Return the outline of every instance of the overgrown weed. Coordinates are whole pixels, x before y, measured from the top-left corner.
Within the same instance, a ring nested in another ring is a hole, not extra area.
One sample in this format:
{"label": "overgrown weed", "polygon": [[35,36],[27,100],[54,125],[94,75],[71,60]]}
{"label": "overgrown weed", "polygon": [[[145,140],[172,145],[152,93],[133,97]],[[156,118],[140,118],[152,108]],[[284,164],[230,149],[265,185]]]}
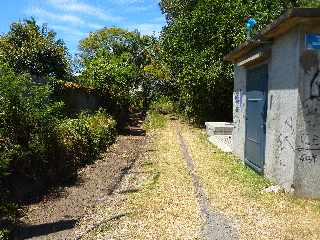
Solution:
{"label": "overgrown weed", "polygon": [[148,114],[146,121],[143,126],[144,129],[148,131],[150,131],[163,128],[167,126],[168,122],[168,117],[162,114],[153,111],[149,111]]}

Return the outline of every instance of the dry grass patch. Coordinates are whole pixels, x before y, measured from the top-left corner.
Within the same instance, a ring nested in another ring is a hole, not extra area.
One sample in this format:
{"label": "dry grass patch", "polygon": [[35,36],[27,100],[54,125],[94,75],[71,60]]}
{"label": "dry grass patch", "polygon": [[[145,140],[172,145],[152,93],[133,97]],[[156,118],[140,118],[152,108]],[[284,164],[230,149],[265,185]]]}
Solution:
{"label": "dry grass patch", "polygon": [[[125,181],[126,189],[135,189],[135,191],[127,191],[121,186],[121,192],[126,192],[127,196],[122,205],[117,211],[117,213],[127,213],[124,217],[117,219],[99,227],[88,239],[200,239],[202,220],[199,215],[197,202],[194,196],[194,191],[192,181],[183,160],[177,138],[176,129],[172,126],[168,126],[158,131],[148,153],[141,159]],[[107,210],[109,216],[111,212]]]}
{"label": "dry grass patch", "polygon": [[244,165],[231,155],[223,153],[208,142],[204,131],[186,125],[182,125],[182,133],[188,145],[194,161],[197,173],[201,179],[210,199],[212,206],[220,210],[238,223],[241,239],[315,239],[320,239],[320,201],[299,199],[284,193],[275,194],[262,192],[263,189],[271,185],[271,183],[255,173]]}

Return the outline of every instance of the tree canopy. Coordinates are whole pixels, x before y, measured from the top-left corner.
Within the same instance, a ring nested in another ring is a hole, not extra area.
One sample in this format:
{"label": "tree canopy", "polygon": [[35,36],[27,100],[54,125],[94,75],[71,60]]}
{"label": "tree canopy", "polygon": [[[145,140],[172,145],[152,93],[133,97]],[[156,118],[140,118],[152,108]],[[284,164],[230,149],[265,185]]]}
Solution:
{"label": "tree canopy", "polygon": [[124,53],[130,53],[132,62],[137,66],[141,66],[144,62],[145,58],[145,48],[150,42],[152,38],[148,36],[141,36],[139,32],[135,31],[131,32],[120,28],[112,27],[114,28],[105,28],[90,34],[88,38],[85,39],[80,42],[80,46],[81,56],[84,61],[93,59],[95,57],[102,51],[107,52],[114,56],[120,56]]}
{"label": "tree canopy", "polygon": [[178,91],[174,97],[177,100],[180,111],[189,117],[199,122],[218,120],[232,120],[233,69],[231,64],[224,62],[223,57],[229,52],[245,40],[244,17],[250,15],[257,19],[258,24],[256,30],[259,30],[276,18],[289,8],[299,6],[314,6],[320,2],[313,1],[313,5],[309,1],[301,0],[257,0],[253,1],[241,0],[194,0],[190,1],[184,0],[160,0],[160,6],[167,19],[167,24],[162,32],[160,41],[162,57],[177,87]]}
{"label": "tree canopy", "polygon": [[43,77],[52,76],[58,78],[63,78],[70,73],[70,63],[67,49],[63,41],[59,39],[56,39],[56,33],[53,31],[49,31],[46,25],[39,26],[34,19],[33,19],[16,22],[11,25],[9,32],[0,37],[0,60],[7,64],[18,73],[29,73],[38,77]]}
{"label": "tree canopy", "polygon": [[140,101],[136,94],[142,95],[143,101],[147,101],[153,78],[160,78],[164,76],[160,62],[157,58],[159,45],[157,40],[153,37],[147,36],[142,36],[139,32],[135,31],[131,32],[120,28],[106,28],[90,34],[89,37],[80,42],[80,51],[81,63],[83,70],[81,79],[81,83],[101,90],[119,104],[127,105],[131,100]]}

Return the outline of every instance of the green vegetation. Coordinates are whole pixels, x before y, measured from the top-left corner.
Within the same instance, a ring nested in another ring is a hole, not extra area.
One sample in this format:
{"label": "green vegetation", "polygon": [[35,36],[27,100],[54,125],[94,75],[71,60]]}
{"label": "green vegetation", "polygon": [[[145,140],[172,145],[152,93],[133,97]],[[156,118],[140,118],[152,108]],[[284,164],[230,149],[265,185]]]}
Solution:
{"label": "green vegetation", "polygon": [[17,219],[18,207],[17,205],[9,202],[8,199],[6,199],[7,194],[3,192],[2,193],[0,197],[0,220],[4,222],[0,224],[0,240],[5,240],[9,239],[10,233],[9,229],[8,231],[9,223],[15,223]]}
{"label": "green vegetation", "polygon": [[150,106],[150,110],[161,114],[171,114],[175,112],[175,108],[174,103],[169,97],[165,96],[162,96],[152,102]]}
{"label": "green vegetation", "polygon": [[[23,176],[35,182],[45,181],[48,185],[76,177],[79,168],[96,160],[100,153],[116,139],[116,127],[124,126],[130,112],[141,111],[149,114],[144,128],[149,129],[165,128],[168,123],[168,117],[162,115],[177,112],[198,123],[208,120],[231,120],[232,110],[232,66],[222,60],[225,55],[245,39],[244,17],[250,15],[255,17],[258,22],[257,32],[290,7],[303,6],[320,6],[318,0],[274,0],[254,1],[232,0],[200,0],[196,1],[180,0],[160,0],[160,7],[167,20],[159,40],[150,36],[143,36],[137,31],[132,32],[119,28],[104,28],[91,34],[80,42],[79,76],[74,76],[68,51],[63,41],[56,38],[56,33],[49,30],[46,25],[38,26],[34,19],[20,21],[12,24],[9,32],[0,36],[0,211],[0,228],[10,222],[15,222],[16,207],[9,198],[8,182],[18,176]],[[68,115],[58,87],[68,81],[72,87],[76,85],[81,89],[92,90],[105,98],[105,108],[97,112],[79,114],[75,116]],[[266,184],[239,165],[231,165],[220,170],[220,174],[237,173],[237,179],[231,178],[226,179],[231,182],[243,183],[242,179],[251,180],[246,188],[251,195],[256,192],[249,189],[260,188]],[[8,234],[8,230],[0,230],[0,238],[5,238]],[[208,159],[208,155],[202,155],[203,159]],[[229,162],[228,157],[220,156]]]}
{"label": "green vegetation", "polygon": [[176,91],[172,97],[178,104],[178,110],[190,119],[199,122],[219,120],[225,121],[231,120],[232,114],[232,109],[233,69],[231,64],[223,61],[223,57],[229,52],[245,40],[244,17],[250,15],[257,19],[258,25],[256,30],[260,30],[287,9],[294,6],[319,6],[319,2],[306,0],[302,1],[298,0],[274,0],[254,1],[232,0],[201,0],[197,1],[179,0],[161,0],[160,3],[162,11],[165,15],[167,20],[167,25],[163,30],[160,41],[161,45],[162,60],[165,64],[174,83]]}
{"label": "green vegetation", "polygon": [[167,117],[157,112],[151,111],[149,112],[148,113],[147,118],[145,124],[144,123],[144,128],[149,131],[161,128],[163,128],[167,125],[168,119]]}
{"label": "green vegetation", "polygon": [[47,186],[64,182],[77,176],[77,170],[86,164],[91,163],[99,157],[100,152],[113,143],[116,137],[116,123],[104,109],[90,115],[82,113],[76,118],[70,118],[64,110],[65,105],[60,96],[57,83],[74,79],[71,75],[71,67],[67,50],[62,40],[57,40],[53,31],[49,31],[45,25],[41,27],[37,25],[33,19],[12,24],[9,32],[0,37],[0,188],[1,192],[0,199],[0,238],[6,238],[9,234],[8,227],[17,220],[17,207],[14,203],[10,187],[10,182],[20,178],[27,179],[37,184]]}
{"label": "green vegetation", "polygon": [[5,65],[0,65],[0,72],[0,184],[1,191],[0,202],[0,220],[7,222],[14,222],[15,217],[14,209],[10,203],[9,198],[10,193],[6,190],[3,179],[7,179],[6,182],[17,177],[24,176],[36,182],[45,182],[51,184],[56,184],[76,176],[78,168],[95,160],[100,155],[98,154],[114,141],[116,136],[115,121],[103,111],[98,112],[91,116],[83,114],[80,115],[78,119],[69,119],[64,115],[63,108],[63,102],[55,100],[53,93],[53,87],[48,84],[34,84],[29,74],[19,75]]}
{"label": "green vegetation", "polygon": [[168,123],[169,117],[165,115],[171,114],[175,114],[175,105],[173,101],[167,96],[160,96],[150,103],[149,109],[144,127],[145,129],[150,131],[166,127]]}
{"label": "green vegetation", "polygon": [[51,156],[50,148],[55,125],[61,116],[62,112],[63,102],[55,101],[51,97],[53,89],[47,84],[34,84],[29,75],[18,75],[6,66],[0,65],[0,72],[0,140],[1,138],[0,147],[1,152],[0,159],[2,176],[4,173],[4,168],[9,164],[11,169],[20,174],[34,177],[43,175],[48,156]]}
{"label": "green vegetation", "polygon": [[142,107],[147,108],[154,80],[149,77],[152,68],[150,64],[157,41],[152,37],[146,36],[142,36],[137,32],[131,32],[118,28],[105,28],[92,34],[80,43],[81,57],[81,62],[83,71],[79,81],[82,85],[93,87],[101,91],[121,110],[126,111],[132,107]]}
{"label": "green vegetation", "polygon": [[46,174],[54,140],[54,129],[58,122],[63,116],[63,109],[64,103],[58,100],[54,93],[54,85],[58,78],[65,78],[69,76],[70,72],[70,67],[68,54],[65,46],[62,40],[56,40],[56,35],[53,31],[49,31],[45,25],[41,27],[37,25],[34,19],[17,22],[12,24],[9,32],[0,37],[0,149],[0,178],[5,175],[10,174],[24,175],[34,179],[40,178]]}
{"label": "green vegetation", "polygon": [[78,118],[74,119],[68,119],[64,120],[56,127],[57,145],[56,151],[57,153],[55,165],[57,168],[55,172],[59,174],[59,178],[65,178],[68,176],[73,177],[77,172],[78,168],[92,162],[98,158],[100,152],[113,143],[116,137],[116,122],[102,110],[92,115],[80,114]]}
{"label": "green vegetation", "polygon": [[9,239],[9,231],[6,229],[0,229],[0,240],[5,240]]}
{"label": "green vegetation", "polygon": [[29,73],[35,78],[44,78],[49,76],[62,79],[70,75],[70,63],[68,53],[64,42],[60,39],[56,40],[56,33],[52,31],[49,31],[46,25],[40,26],[37,25],[34,19],[31,19],[20,22],[16,22],[11,25],[9,32],[0,37],[0,59],[7,64],[17,73]]}

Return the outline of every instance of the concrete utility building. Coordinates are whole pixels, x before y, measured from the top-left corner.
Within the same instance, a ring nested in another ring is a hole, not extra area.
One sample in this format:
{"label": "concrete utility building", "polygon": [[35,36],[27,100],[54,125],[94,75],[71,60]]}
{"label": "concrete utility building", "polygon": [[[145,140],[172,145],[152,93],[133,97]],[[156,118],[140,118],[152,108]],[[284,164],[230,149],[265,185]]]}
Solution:
{"label": "concrete utility building", "polygon": [[234,115],[233,150],[240,158],[257,171],[263,173],[270,179],[278,183],[288,190],[294,189],[297,195],[316,198],[320,198],[320,9],[295,8],[289,11],[263,30],[254,39],[249,40],[227,55],[225,59],[235,64],[234,94]]}

